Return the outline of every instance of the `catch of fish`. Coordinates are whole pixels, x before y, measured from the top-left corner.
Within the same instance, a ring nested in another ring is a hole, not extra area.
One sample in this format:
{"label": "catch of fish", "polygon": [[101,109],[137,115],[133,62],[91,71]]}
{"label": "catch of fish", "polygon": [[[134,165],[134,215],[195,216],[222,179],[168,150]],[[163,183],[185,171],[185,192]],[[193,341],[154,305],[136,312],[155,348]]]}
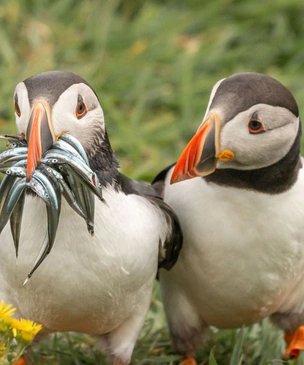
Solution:
{"label": "catch of fish", "polygon": [[27,143],[22,133],[18,135],[1,135],[0,138],[6,138],[8,150],[0,153],[0,167],[9,164],[9,166],[0,168],[0,172],[4,174],[0,187],[0,235],[9,220],[15,248],[16,257],[18,257],[19,244],[23,211],[26,193],[30,190],[43,200],[46,205],[47,215],[47,231],[39,253],[31,271],[27,276],[26,283],[50,252],[54,243],[59,221],[61,206],[61,197],[63,196],[73,210],[85,220],[90,234],[94,235],[94,194],[103,202],[101,186],[95,173],[90,168],[87,156],[80,142],[69,134],[63,134],[59,138],[44,155],[28,182],[26,175],[27,157],[28,150]]}

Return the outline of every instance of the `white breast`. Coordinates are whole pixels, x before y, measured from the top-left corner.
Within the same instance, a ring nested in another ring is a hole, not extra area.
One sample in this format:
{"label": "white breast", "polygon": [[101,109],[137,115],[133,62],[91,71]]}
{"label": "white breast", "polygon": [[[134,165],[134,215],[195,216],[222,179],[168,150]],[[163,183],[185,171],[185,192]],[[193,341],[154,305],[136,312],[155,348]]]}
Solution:
{"label": "white breast", "polygon": [[165,200],[176,212],[180,220],[184,235],[184,245],[178,263],[171,272],[162,274],[162,279],[166,287],[176,286],[207,323],[219,327],[236,327],[256,321],[276,311],[302,311],[304,306],[304,175],[301,169],[298,181],[289,191],[276,195],[271,195],[240,189],[219,186],[212,183],[207,184],[201,177],[172,185],[166,184]]}
{"label": "white breast", "polygon": [[63,201],[59,227],[53,249],[49,255],[26,285],[22,285],[34,262],[38,253],[46,231],[46,212],[44,203],[39,198],[27,197],[24,210],[18,263],[16,263],[12,239],[8,223],[1,235],[0,256],[0,266],[3,279],[0,285],[0,296],[17,307],[19,314],[43,324],[45,330],[55,330],[59,331],[70,330],[98,334],[109,332],[129,316],[141,299],[150,295],[157,267],[159,238],[165,238],[165,220],[159,210],[143,198],[135,195],[125,195],[108,188],[102,193],[109,206],[108,207],[96,199],[95,228],[95,237],[91,238],[87,231],[85,222]]}

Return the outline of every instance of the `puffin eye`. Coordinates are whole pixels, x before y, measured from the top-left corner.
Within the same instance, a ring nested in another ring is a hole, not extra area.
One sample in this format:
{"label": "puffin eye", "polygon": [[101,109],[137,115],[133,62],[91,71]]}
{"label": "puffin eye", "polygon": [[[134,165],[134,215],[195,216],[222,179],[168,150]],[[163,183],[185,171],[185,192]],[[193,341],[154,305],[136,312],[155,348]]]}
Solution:
{"label": "puffin eye", "polygon": [[255,112],[250,119],[248,123],[248,129],[250,134],[258,134],[266,131],[263,125],[259,119],[259,118]]}
{"label": "puffin eye", "polygon": [[83,100],[83,98],[79,93],[75,113],[77,118],[79,119],[83,117],[87,112],[87,109],[85,104]]}
{"label": "puffin eye", "polygon": [[20,108],[18,102],[18,95],[16,94],[14,98],[14,108],[15,112],[19,118],[21,115],[21,113]]}

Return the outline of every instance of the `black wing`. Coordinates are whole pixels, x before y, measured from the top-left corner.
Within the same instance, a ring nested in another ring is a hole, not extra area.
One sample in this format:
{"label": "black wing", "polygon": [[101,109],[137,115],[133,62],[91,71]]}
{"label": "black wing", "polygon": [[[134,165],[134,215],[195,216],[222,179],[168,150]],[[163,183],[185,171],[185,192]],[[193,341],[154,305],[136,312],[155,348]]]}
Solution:
{"label": "black wing", "polygon": [[163,243],[160,239],[159,246],[159,250],[158,267],[160,268],[171,269],[176,262],[182,245],[183,238],[178,218],[171,208],[164,202],[161,196],[153,186],[132,180],[120,173],[120,184],[122,191],[126,194],[136,194],[144,197],[150,201],[153,204],[159,207],[165,215],[168,229],[166,238]]}

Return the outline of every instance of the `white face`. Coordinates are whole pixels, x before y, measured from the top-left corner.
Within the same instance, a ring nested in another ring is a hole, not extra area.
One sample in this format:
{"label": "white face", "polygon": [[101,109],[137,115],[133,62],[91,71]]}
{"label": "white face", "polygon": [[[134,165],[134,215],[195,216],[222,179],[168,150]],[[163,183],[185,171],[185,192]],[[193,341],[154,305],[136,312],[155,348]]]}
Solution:
{"label": "white face", "polygon": [[[62,93],[54,105],[51,111],[51,117],[55,135],[57,136],[65,132],[70,134],[77,138],[86,150],[89,150],[92,146],[92,142],[97,135],[104,134],[105,130],[103,111],[95,94],[92,89],[85,84],[81,83],[72,85]],[[29,102],[27,89],[24,83],[20,82],[16,87],[14,95],[18,94],[18,102],[21,114],[19,117],[16,113],[16,124],[19,132],[25,132],[29,120],[31,107]],[[79,95],[81,96],[87,110],[86,114],[77,118],[76,109],[78,103]],[[47,100],[42,94],[39,100]]]}
{"label": "white face", "polygon": [[[288,153],[292,146],[297,135],[300,122],[299,118],[287,109],[282,107],[277,107],[265,104],[258,104],[253,106],[249,109],[239,113],[231,120],[225,123],[222,127],[220,137],[220,150],[231,150],[235,155],[233,159],[226,161],[218,161],[216,169],[225,168],[229,168],[243,170],[247,170],[261,168],[272,165],[282,159]],[[212,90],[204,119],[211,112],[215,112],[222,117],[225,112],[218,107],[210,109],[211,104],[219,87],[225,79],[221,79],[215,84]],[[258,116],[259,120],[264,128],[265,132],[253,134],[249,132],[248,124],[253,115]]]}
{"label": "white face", "polygon": [[[231,120],[224,124],[221,130],[220,141],[221,150],[230,150],[235,154],[234,158],[228,161],[218,161],[217,168],[231,168],[243,170],[255,169],[269,166],[279,161],[288,153],[292,146],[297,135],[300,121],[295,115],[285,108],[262,104],[258,104],[253,106],[249,109],[238,114]],[[250,133],[249,121],[258,117],[264,131],[260,133]],[[220,114],[221,116],[221,110],[213,110]]]}

